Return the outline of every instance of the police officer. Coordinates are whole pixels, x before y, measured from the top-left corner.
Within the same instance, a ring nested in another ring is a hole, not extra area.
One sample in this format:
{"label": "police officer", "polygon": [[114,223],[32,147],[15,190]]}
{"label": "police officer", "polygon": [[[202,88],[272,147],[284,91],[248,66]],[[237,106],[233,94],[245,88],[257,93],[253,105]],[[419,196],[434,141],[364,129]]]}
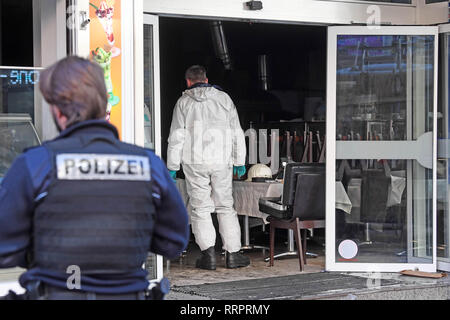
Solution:
{"label": "police officer", "polygon": [[2,182],[0,190],[0,268],[22,267],[28,269],[20,278],[20,284],[27,289],[26,298],[55,300],[116,299],[125,300],[146,299],[149,283],[143,266],[149,251],[171,259],[176,257],[186,248],[189,237],[188,216],[183,202],[164,164],[152,151],[121,142],[115,127],[104,120],[106,115],[107,96],[102,69],[96,64],[78,57],[67,57],[41,73],[40,89],[49,105],[56,124],[61,133],[57,138],[38,147],[28,150],[15,161]]}

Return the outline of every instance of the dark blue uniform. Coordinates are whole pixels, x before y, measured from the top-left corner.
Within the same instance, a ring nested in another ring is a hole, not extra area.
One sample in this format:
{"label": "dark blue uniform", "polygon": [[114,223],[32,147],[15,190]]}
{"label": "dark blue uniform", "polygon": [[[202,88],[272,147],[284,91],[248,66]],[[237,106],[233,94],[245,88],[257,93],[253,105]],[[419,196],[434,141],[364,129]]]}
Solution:
{"label": "dark blue uniform", "polygon": [[[0,268],[22,267],[29,270],[20,277],[20,283],[24,288],[29,283],[37,280],[49,285],[65,289],[67,280],[69,275],[63,272],[35,266],[29,266],[29,255],[33,240],[32,236],[34,214],[37,206],[48,194],[54,175],[54,157],[44,145],[27,151],[16,160],[2,182],[0,189]],[[165,165],[151,150],[143,151],[150,161],[151,175],[151,191],[155,214],[149,251],[166,257],[170,259],[175,258],[185,249],[189,239],[188,217],[186,209],[177,189],[171,178]],[[81,281],[82,290],[95,293],[114,294],[128,293],[145,290],[148,286],[147,272],[141,269],[123,273],[110,273],[106,275],[82,274]],[[118,140],[118,134],[116,129],[105,121],[91,120],[73,126],[64,131],[53,142],[57,144],[73,138],[95,137],[101,139]],[[70,190],[64,190],[67,196],[70,197]],[[95,150],[102,154],[107,150]]]}

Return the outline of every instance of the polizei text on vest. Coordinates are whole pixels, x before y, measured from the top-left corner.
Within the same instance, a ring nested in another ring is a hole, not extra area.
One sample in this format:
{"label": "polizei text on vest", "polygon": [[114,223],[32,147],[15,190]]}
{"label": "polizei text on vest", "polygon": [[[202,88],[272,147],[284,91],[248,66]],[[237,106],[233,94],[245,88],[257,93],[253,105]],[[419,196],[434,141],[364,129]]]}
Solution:
{"label": "polizei text on vest", "polygon": [[150,168],[149,161],[147,157],[132,155],[116,155],[94,154],[61,154],[57,156],[57,169],[58,179],[63,180],[118,180],[141,181],[150,181]]}

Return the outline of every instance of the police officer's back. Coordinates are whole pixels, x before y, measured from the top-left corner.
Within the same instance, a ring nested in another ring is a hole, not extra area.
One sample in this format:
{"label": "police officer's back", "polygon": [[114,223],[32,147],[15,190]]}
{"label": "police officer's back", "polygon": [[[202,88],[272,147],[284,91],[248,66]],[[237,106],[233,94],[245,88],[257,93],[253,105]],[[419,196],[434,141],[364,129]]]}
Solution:
{"label": "police officer's back", "polygon": [[[27,151],[15,161],[2,183],[0,191],[0,268],[22,267],[29,270],[19,278],[21,285],[27,289],[33,299],[143,299],[144,292],[148,286],[147,273],[142,267],[149,251],[170,258],[178,256],[186,247],[189,235],[187,212],[179,194],[164,164],[152,151],[121,142],[115,127],[103,120],[106,115],[107,95],[102,70],[98,65],[77,57],[70,57],[62,60],[42,73],[40,87],[44,97],[49,104],[57,126],[62,131],[59,137],[38,147]],[[70,277],[79,271],[81,288],[68,286]]]}

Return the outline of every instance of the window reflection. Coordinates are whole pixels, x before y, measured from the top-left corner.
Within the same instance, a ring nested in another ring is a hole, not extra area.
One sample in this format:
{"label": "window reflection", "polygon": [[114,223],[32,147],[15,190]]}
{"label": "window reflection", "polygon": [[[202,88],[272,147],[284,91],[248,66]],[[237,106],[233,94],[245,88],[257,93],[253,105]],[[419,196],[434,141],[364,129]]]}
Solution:
{"label": "window reflection", "polygon": [[[390,141],[403,141],[406,154],[411,155],[417,140],[433,131],[434,91],[434,36],[378,35],[343,35],[337,37],[337,71],[336,140],[344,142],[363,141],[380,142],[370,147],[383,151],[383,143]],[[432,263],[433,245],[433,167],[425,168],[419,158],[423,154],[417,153],[417,159],[400,158],[396,159],[365,159],[362,148],[360,158],[337,160],[336,200],[343,202],[342,208],[352,208],[344,211],[337,207],[336,214],[336,262],[371,263]],[[353,241],[358,249],[358,254],[350,260],[344,258],[338,247],[347,240]],[[421,150],[433,153],[432,145],[426,144]]]}

